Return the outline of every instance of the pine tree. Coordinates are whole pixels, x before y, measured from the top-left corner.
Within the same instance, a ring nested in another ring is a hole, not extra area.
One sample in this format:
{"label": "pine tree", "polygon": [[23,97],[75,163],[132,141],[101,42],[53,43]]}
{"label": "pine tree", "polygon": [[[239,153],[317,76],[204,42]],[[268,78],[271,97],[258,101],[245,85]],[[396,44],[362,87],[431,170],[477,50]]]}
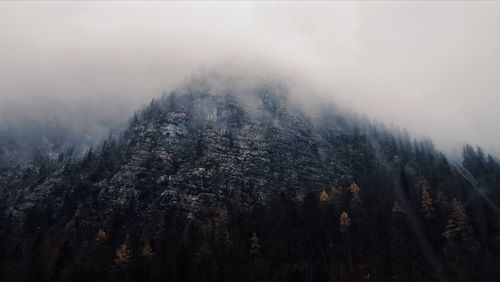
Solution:
{"label": "pine tree", "polygon": [[194,257],[193,261],[196,267],[194,268],[197,272],[196,273],[197,276],[202,277],[208,281],[213,281],[218,268],[218,263],[216,259],[214,259],[214,251],[208,242],[207,238],[205,238],[199,248]]}
{"label": "pine tree", "polygon": [[215,237],[219,243],[222,239],[222,241],[225,246],[229,246],[233,244],[232,240],[232,236],[228,228],[229,218],[229,214],[227,209],[226,206],[221,206],[216,209],[214,217],[214,227]]}
{"label": "pine tree", "polygon": [[259,240],[255,232],[253,232],[252,236],[250,239],[250,248],[249,252],[250,256],[258,256],[260,253],[260,249]]}
{"label": "pine tree", "polygon": [[437,191],[435,199],[436,199],[436,205],[440,207],[446,207],[448,204],[447,198],[441,190]]}
{"label": "pine tree", "polygon": [[351,224],[351,220],[348,214],[345,211],[341,213],[339,220],[340,230],[342,233],[346,233],[348,231]]}
{"label": "pine tree", "polygon": [[216,227],[225,226],[228,224],[229,217],[227,208],[224,206],[219,206],[215,211],[215,215],[214,222],[216,226]]}
{"label": "pine tree", "polygon": [[336,208],[340,208],[342,197],[342,189],[335,181],[335,183],[331,189],[330,194],[331,201],[332,201]]}

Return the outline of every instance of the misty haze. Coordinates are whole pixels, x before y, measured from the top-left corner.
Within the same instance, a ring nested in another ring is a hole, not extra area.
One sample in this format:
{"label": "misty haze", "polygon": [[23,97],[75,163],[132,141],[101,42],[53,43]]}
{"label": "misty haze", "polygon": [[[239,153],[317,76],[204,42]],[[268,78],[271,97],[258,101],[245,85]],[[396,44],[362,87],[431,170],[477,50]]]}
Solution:
{"label": "misty haze", "polygon": [[0,3],[0,281],[498,281],[500,274],[500,54],[500,3],[463,1],[385,2],[118,2],[6,1]]}

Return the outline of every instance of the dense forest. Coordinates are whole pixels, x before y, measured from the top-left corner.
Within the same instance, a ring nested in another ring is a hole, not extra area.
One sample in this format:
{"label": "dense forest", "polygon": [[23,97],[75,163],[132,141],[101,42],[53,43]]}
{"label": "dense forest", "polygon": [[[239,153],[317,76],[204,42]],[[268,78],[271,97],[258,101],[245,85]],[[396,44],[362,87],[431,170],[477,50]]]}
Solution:
{"label": "dense forest", "polygon": [[246,98],[231,92],[213,94],[209,90],[186,87],[155,100],[135,114],[120,137],[110,137],[81,156],[68,147],[49,154],[37,153],[29,162],[4,164],[0,171],[0,280],[5,281],[498,281],[500,274],[500,166],[496,159],[469,145],[464,147],[461,161],[453,162],[434,148],[430,140],[414,140],[405,132],[390,128],[332,106],[324,107],[313,116],[291,103],[283,89],[265,85],[255,88]]}

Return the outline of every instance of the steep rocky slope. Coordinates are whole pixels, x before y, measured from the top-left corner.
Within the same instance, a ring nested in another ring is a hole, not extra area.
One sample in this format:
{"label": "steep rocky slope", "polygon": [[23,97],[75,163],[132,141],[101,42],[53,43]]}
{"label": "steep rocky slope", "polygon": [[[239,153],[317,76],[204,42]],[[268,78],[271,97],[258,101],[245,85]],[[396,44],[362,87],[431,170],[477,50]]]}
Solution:
{"label": "steep rocky slope", "polygon": [[[303,195],[310,189],[318,190],[330,185],[334,179],[344,182],[351,181],[355,171],[371,165],[375,161],[373,149],[365,136],[352,134],[347,127],[343,128],[336,120],[318,122],[288,103],[286,96],[269,87],[263,87],[248,95],[253,95],[251,102],[243,101],[237,94],[223,93],[213,94],[190,90],[180,94],[173,93],[158,100],[152,101],[150,105],[135,115],[128,129],[119,140],[108,140],[97,154],[90,152],[82,166],[94,167],[90,174],[83,168],[79,177],[90,181],[92,193],[87,197],[97,197],[97,202],[109,207],[126,205],[133,200],[153,208],[163,205],[175,205],[188,211],[199,205],[209,205],[219,202],[236,190],[240,190],[252,196],[253,200],[262,200],[268,195],[284,189],[293,194]],[[45,200],[58,201],[58,192],[72,190],[62,170],[50,176],[37,186],[31,187],[21,195],[10,197],[12,212],[16,214]]]}

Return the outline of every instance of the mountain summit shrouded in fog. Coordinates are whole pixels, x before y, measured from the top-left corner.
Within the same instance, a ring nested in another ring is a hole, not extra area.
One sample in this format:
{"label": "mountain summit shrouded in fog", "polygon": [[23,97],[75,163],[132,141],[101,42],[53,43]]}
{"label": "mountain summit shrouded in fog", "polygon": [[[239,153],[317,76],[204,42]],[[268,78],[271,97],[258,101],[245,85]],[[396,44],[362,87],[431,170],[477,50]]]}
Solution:
{"label": "mountain summit shrouded in fog", "polygon": [[500,157],[500,132],[497,122],[499,118],[500,90],[500,3],[492,1],[474,1],[344,2],[285,2],[265,3],[235,2],[185,3],[116,1],[112,3],[82,2],[16,2],[2,1],[0,8],[0,128],[5,118],[32,116],[36,119],[54,115],[73,118],[83,131],[89,130],[91,136],[100,133],[100,127],[114,122],[111,117],[124,118],[145,101],[155,97],[165,89],[170,89],[202,65],[212,66],[225,62],[235,63],[243,60],[255,64],[259,61],[263,69],[275,69],[280,73],[299,72],[299,77],[320,90],[327,98],[383,121],[407,128],[414,136],[430,136],[441,151],[456,153],[464,143],[477,144]]}
{"label": "mountain summit shrouded in fog", "polygon": [[39,154],[30,162],[2,169],[0,176],[1,243],[0,276],[3,281],[26,281],[36,277],[37,281],[160,281],[364,281],[368,279],[410,281],[493,281],[498,276],[500,227],[498,219],[500,164],[480,150],[465,146],[461,164],[452,164],[426,140],[414,140],[406,133],[386,128],[334,106],[320,106],[316,112],[305,111],[292,97],[287,85],[269,80],[260,81],[216,77],[196,77],[174,91],[154,100],[132,116],[126,129],[117,137],[109,138],[80,157],[69,151],[52,150],[50,155]]}

